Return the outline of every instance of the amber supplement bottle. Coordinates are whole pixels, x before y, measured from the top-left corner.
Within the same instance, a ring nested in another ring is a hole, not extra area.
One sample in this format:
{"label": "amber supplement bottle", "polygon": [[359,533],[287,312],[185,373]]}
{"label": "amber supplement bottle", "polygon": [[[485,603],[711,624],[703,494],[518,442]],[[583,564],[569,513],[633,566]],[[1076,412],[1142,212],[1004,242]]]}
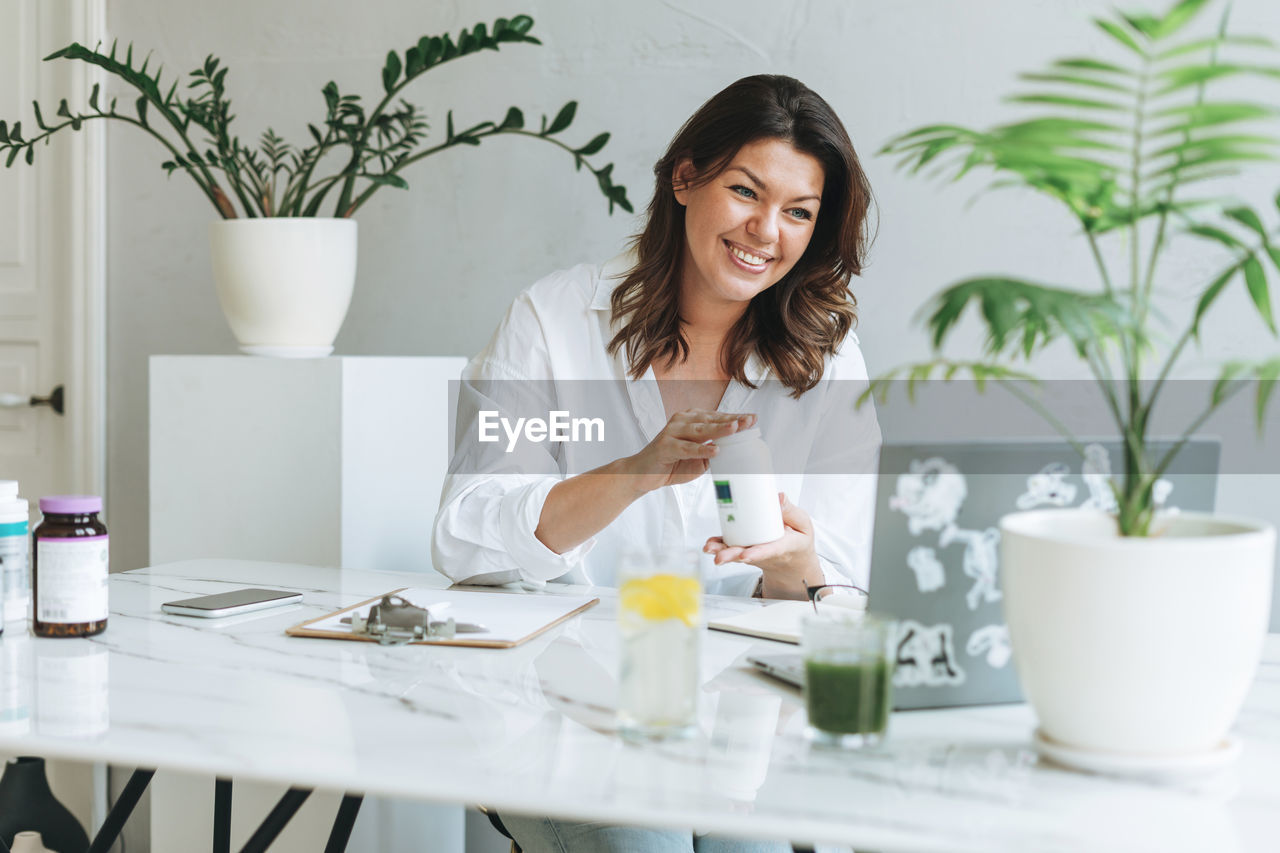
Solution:
{"label": "amber supplement bottle", "polygon": [[102,498],[97,496],[54,496],[41,498],[39,504],[43,519],[33,532],[32,563],[33,634],[43,637],[79,637],[95,635],[106,629],[108,614],[108,531],[97,516],[102,509]]}

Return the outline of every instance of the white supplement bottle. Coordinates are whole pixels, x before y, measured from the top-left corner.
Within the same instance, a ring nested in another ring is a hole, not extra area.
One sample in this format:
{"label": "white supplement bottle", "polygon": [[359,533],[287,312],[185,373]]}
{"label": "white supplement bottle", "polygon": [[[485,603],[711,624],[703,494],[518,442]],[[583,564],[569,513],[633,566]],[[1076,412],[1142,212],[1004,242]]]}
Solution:
{"label": "white supplement bottle", "polygon": [[0,480],[0,569],[0,601],[4,602],[0,610],[0,631],[6,622],[12,626],[29,617],[30,608],[30,579],[28,571],[28,533],[29,511],[28,501],[19,497],[19,483],[12,480]]}
{"label": "white supplement bottle", "polygon": [[716,440],[717,454],[709,460],[721,525],[722,538],[727,545],[748,546],[774,541],[783,535],[784,529],[770,452],[758,428],[744,430]]}

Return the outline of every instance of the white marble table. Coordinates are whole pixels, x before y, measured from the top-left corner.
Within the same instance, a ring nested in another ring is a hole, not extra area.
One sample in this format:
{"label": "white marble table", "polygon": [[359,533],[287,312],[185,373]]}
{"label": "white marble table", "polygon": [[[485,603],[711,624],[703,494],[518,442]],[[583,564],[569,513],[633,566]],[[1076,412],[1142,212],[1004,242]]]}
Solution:
{"label": "white marble table", "polygon": [[[404,647],[285,637],[284,627],[401,586],[445,585],[438,577],[212,560],[178,563],[112,576],[110,629],[92,640],[38,640],[8,631],[0,641],[0,751],[155,767],[439,802],[480,803],[501,809],[648,825],[691,826],[717,833],[844,844],[879,851],[1272,851],[1280,849],[1280,636],[1270,637],[1265,663],[1235,730],[1246,743],[1239,763],[1207,785],[1138,783],[1076,773],[1039,761],[1029,743],[1035,720],[1025,705],[895,713],[888,748],[878,754],[836,754],[808,747],[799,692],[754,674],[742,660],[747,649],[765,642],[709,631],[704,646],[703,737],[691,742],[642,746],[623,744],[612,729],[616,642],[611,593],[585,615],[515,650]],[[303,591],[304,605],[220,620],[198,620],[161,614],[161,601],[247,585]],[[753,606],[752,602],[710,599],[708,611]]]}

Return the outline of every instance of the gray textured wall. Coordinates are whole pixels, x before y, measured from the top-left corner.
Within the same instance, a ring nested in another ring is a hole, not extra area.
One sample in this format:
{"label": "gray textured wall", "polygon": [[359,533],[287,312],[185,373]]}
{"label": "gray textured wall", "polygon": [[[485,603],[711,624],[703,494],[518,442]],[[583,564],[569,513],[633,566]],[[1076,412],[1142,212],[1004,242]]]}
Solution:
{"label": "gray textured wall", "polygon": [[[869,269],[858,284],[863,348],[873,372],[926,354],[926,340],[910,319],[929,293],[965,275],[999,271],[1045,280],[1092,283],[1095,277],[1085,244],[1054,205],[1012,192],[967,206],[981,181],[946,190],[896,173],[875,150],[893,134],[926,122],[955,121],[981,126],[1016,114],[1001,100],[1019,71],[1038,69],[1052,57],[1100,52],[1106,42],[1086,21],[1112,4],[1098,0],[834,0],[782,3],[771,0],[641,0],[607,5],[545,0],[520,3],[299,0],[121,0],[107,4],[109,30],[176,70],[189,71],[211,52],[224,58],[241,136],[251,140],[266,126],[299,141],[322,115],[321,85],[333,78],[344,90],[377,95],[380,66],[389,47],[402,50],[418,38],[521,12],[532,14],[544,47],[516,45],[433,70],[408,93],[438,124],[452,107],[459,124],[499,118],[510,104],[532,116],[578,98],[577,140],[607,129],[615,136],[603,153],[639,209],[651,193],[650,168],[677,126],[702,100],[741,75],[766,71],[797,75],[823,94],[842,115],[865,162],[880,203],[880,232]],[[526,139],[498,139],[475,149],[449,151],[409,171],[410,191],[383,190],[360,214],[360,272],[351,311],[336,346],[342,354],[472,354],[484,342],[512,296],[547,271],[613,255],[638,223],[626,215],[605,216],[605,203],[587,174],[575,174],[564,152]],[[165,178],[159,148],[128,127],[112,127],[109,136],[109,493],[114,565],[122,570],[147,564],[147,356],[157,353],[230,353],[235,349],[212,292],[205,227],[215,214],[186,177]],[[1222,358],[1278,351],[1239,288],[1225,297],[1187,374],[1201,375]],[[1275,477],[1239,476],[1224,480],[1220,508],[1280,519]],[[1188,292],[1211,264],[1203,252],[1187,252],[1166,267],[1162,286],[1170,312],[1187,309]],[[1280,36],[1280,6],[1263,0],[1238,0],[1232,19],[1240,29]],[[1227,188],[1266,208],[1280,181],[1280,168],[1266,166]],[[1081,375],[1071,355],[1056,349],[1038,363],[1043,374],[1066,377]]]}

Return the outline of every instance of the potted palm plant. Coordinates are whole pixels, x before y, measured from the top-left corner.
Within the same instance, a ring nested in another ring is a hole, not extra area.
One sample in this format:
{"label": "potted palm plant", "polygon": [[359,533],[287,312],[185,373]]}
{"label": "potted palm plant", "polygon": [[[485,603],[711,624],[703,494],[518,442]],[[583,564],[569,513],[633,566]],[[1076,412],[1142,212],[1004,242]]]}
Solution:
{"label": "potted palm plant", "polygon": [[[936,358],[894,370],[874,383],[881,395],[896,376],[916,380],[959,375],[1005,387],[1041,413],[1083,453],[1082,444],[1058,418],[1044,390],[1021,365],[1053,341],[1066,340],[1090,370],[1123,445],[1123,468],[1113,480],[1113,513],[1056,510],[1015,513],[1001,521],[1005,611],[1022,688],[1036,711],[1044,743],[1136,762],[1196,760],[1232,751],[1227,735],[1255,673],[1267,625],[1276,531],[1265,522],[1203,514],[1159,512],[1155,486],[1187,439],[1232,396],[1254,388],[1259,430],[1280,369],[1280,357],[1228,362],[1172,449],[1158,449],[1151,433],[1154,413],[1175,369],[1199,340],[1203,319],[1229,287],[1243,286],[1262,323],[1276,333],[1267,266],[1280,267],[1280,235],[1265,224],[1271,214],[1213,195],[1214,180],[1261,160],[1274,160],[1280,139],[1268,125],[1280,115],[1275,106],[1220,94],[1232,80],[1280,78],[1273,45],[1265,39],[1229,33],[1226,16],[1194,33],[1212,0],[1180,0],[1162,14],[1118,14],[1094,20],[1112,48],[1111,55],[1059,59],[1043,71],[1021,75],[1027,88],[1009,99],[1036,111],[1030,118],[982,130],[947,124],[922,127],[892,139],[881,152],[900,156],[899,168],[954,177],[987,170],[998,177],[992,186],[1031,189],[1056,201],[1078,226],[1097,266],[1097,283],[1043,283],[993,275],[960,281],[939,293],[925,310]],[[1155,296],[1171,244],[1202,239],[1225,250],[1225,258],[1180,320],[1156,306]],[[987,332],[982,359],[956,360],[941,356],[942,347],[971,303]]]}
{"label": "potted palm plant", "polygon": [[625,188],[612,182],[612,163],[597,168],[588,160],[606,145],[610,134],[602,133],[575,147],[560,138],[574,120],[577,104],[571,100],[537,127],[527,127],[522,110],[511,106],[501,120],[456,127],[452,110],[431,128],[422,109],[400,98],[403,91],[427,72],[447,62],[516,43],[538,44],[530,16],[522,15],[462,30],[455,41],[450,35],[424,36],[402,52],[389,52],[381,72],[382,97],[368,110],[358,95],[342,93],[333,81],[323,86],[324,118],[308,127],[312,139],[305,145],[290,144],[268,128],[256,147],[242,143],[232,130],[234,116],[225,86],[228,69],[213,55],[189,74],[185,87],[179,78],[164,79],[161,68],[149,71],[150,57],[137,64],[131,45],[120,57],[114,44],[107,53],[74,43],[45,57],[85,62],[100,67],[136,91],[136,100],[124,106],[94,85],[85,109],[74,111],[64,98],[49,121],[37,102],[32,105],[37,133],[25,134],[21,122],[0,121],[0,154],[6,166],[34,161],[37,147],[64,129],[78,130],[88,121],[108,119],[134,126],[154,139],[169,155],[162,165],[170,174],[181,171],[193,179],[221,219],[211,225],[212,265],[220,302],[243,351],[260,354],[309,356],[328,353],[349,306],[356,270],[356,225],[353,215],[382,187],[408,188],[404,171],[422,159],[457,146],[475,146],[494,135],[517,135],[548,142],[570,153],[575,168],[592,172],[612,214],[615,207],[632,212]]}

